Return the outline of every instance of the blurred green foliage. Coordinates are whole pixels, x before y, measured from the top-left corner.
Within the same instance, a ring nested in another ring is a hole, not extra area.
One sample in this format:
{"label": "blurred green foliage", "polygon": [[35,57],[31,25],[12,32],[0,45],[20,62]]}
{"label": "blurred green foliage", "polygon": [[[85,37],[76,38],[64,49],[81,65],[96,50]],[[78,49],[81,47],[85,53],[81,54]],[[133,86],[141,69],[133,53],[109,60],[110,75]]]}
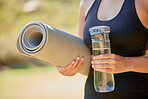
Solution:
{"label": "blurred green foliage", "polygon": [[16,50],[16,43],[17,37],[24,25],[31,21],[38,21],[42,22],[59,29],[72,34],[77,35],[77,30],[78,16],[78,12],[79,4],[80,0],[38,0],[39,2],[39,4],[35,11],[29,12],[25,12],[24,9],[25,4],[29,1],[32,1],[30,0],[0,0],[0,66],[5,65],[9,66],[9,65],[13,64],[20,63],[28,61],[28,58],[25,57],[20,55]]}
{"label": "blurred green foliage", "polygon": [[[18,52],[16,50],[16,41],[20,31],[28,22],[33,21],[38,21],[42,22],[59,29],[77,36],[77,30],[78,16],[78,12],[80,0],[0,0],[0,67],[3,66],[8,66],[12,65],[16,67],[19,67],[20,64],[23,64],[23,67],[27,67],[24,64],[29,60],[31,59],[18,54]],[[25,6],[28,1],[37,1],[39,2],[38,6],[34,11],[30,12],[25,12],[24,9]],[[31,60],[32,61],[38,64],[41,63],[42,65],[42,62],[34,60],[35,59]]]}

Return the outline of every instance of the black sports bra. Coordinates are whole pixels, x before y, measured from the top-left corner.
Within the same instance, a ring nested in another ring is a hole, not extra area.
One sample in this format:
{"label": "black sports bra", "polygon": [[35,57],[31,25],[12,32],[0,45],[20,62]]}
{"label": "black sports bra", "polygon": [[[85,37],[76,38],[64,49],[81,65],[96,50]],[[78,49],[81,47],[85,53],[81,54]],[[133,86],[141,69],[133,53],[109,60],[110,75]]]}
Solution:
{"label": "black sports bra", "polygon": [[[137,15],[135,7],[134,0],[125,0],[121,9],[117,16],[110,20],[106,21],[102,21],[97,18],[98,7],[99,7],[101,0],[95,0],[95,1],[90,9],[87,14],[85,21],[84,33],[83,34],[84,40],[87,46],[91,49],[91,39],[89,32],[89,28],[94,26],[103,25],[110,26],[111,31],[110,34],[111,48],[111,52],[116,54],[119,55],[127,57],[140,56],[145,55],[148,48],[148,29],[146,29],[140,21]],[[115,83],[116,87],[114,92],[121,91],[133,90],[142,89],[147,89],[148,87],[148,74],[146,73],[127,72],[125,73],[116,74],[114,75],[115,79]],[[94,91],[93,82],[93,70],[91,67],[90,73],[86,82],[86,89],[88,89],[95,93],[96,95],[100,95]]]}
{"label": "black sports bra", "polygon": [[102,21],[97,18],[98,7],[99,7],[101,1],[100,0],[96,0],[93,4],[88,13],[86,17],[84,30],[83,34],[84,40],[88,47],[91,48],[91,41],[89,32],[89,28],[93,26],[104,25],[110,26],[111,30],[110,35],[111,45],[111,49],[112,53],[114,53],[118,55],[127,56],[138,56],[145,55],[146,51],[148,48],[148,29],[146,29],[140,21],[137,15],[135,7],[134,0],[125,0],[120,11],[117,16],[116,15],[113,19],[106,21]]}

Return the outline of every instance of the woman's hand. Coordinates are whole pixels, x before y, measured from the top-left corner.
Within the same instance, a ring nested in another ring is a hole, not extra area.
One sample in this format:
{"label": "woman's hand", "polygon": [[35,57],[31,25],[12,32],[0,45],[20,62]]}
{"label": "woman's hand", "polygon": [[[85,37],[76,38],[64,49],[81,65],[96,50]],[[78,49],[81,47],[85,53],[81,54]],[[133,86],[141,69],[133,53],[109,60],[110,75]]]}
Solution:
{"label": "woman's hand", "polygon": [[84,64],[84,58],[82,57],[83,58],[78,57],[77,58],[67,65],[68,66],[63,67],[54,65],[61,74],[65,76],[73,76],[78,72],[79,72],[82,67]]}
{"label": "woman's hand", "polygon": [[92,65],[92,68],[94,68],[94,70],[102,72],[111,73],[119,73],[126,72],[131,70],[130,65],[129,67],[128,62],[126,58],[127,57],[118,56],[120,55],[110,54],[106,54],[102,55],[94,56],[92,58],[92,63],[91,61]]}

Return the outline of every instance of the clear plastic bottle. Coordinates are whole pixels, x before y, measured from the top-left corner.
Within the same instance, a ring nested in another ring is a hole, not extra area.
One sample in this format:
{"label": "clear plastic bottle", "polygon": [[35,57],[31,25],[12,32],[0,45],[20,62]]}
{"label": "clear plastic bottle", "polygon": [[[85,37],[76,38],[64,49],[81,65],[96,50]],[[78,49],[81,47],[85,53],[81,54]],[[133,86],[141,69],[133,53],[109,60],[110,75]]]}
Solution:
{"label": "clear plastic bottle", "polygon": [[[93,55],[95,56],[103,54],[107,54],[111,53],[110,44],[109,35],[110,31],[110,27],[106,26],[96,26],[92,27],[89,29],[91,37],[92,43],[92,47]],[[113,74],[111,73],[107,73],[96,71],[94,69],[94,87],[96,91],[97,92],[101,92],[101,93],[105,92],[109,92],[113,91],[115,87],[114,78]]]}

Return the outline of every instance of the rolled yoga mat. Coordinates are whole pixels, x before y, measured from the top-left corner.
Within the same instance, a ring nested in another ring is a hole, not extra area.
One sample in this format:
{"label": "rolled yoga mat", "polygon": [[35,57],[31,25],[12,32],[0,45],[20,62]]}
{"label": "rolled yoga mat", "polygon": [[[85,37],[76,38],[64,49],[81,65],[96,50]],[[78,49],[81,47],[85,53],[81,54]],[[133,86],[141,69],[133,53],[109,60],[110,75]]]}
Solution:
{"label": "rolled yoga mat", "polygon": [[78,56],[82,57],[83,55],[84,57],[84,64],[82,68],[79,72],[80,73],[84,75],[88,75],[90,67],[91,56],[91,53],[89,49],[85,44],[83,40],[77,37],[59,30],[48,25],[44,24],[40,22],[30,22],[23,28],[18,37],[17,42],[17,49],[21,54],[32,57],[40,59],[62,67],[67,65]]}

